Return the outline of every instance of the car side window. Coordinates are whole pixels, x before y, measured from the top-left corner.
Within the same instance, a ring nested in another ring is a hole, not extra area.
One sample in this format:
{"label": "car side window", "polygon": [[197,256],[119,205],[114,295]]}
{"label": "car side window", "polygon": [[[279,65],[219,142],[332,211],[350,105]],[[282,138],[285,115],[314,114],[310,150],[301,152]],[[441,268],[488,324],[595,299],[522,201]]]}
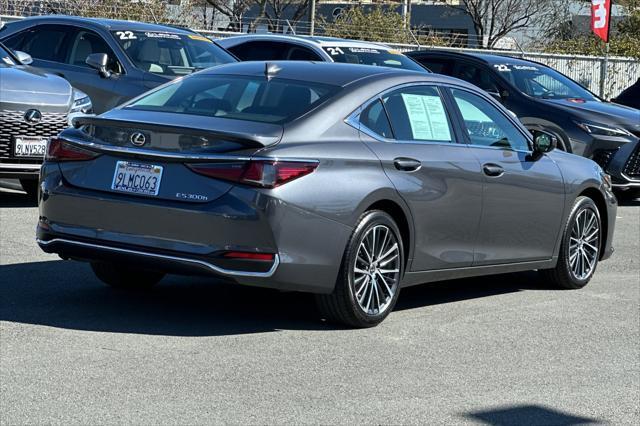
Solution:
{"label": "car side window", "polygon": [[284,55],[288,47],[285,43],[266,41],[251,41],[231,47],[227,49],[243,61],[264,60],[280,60],[285,59]]}
{"label": "car side window", "polygon": [[371,131],[384,138],[393,139],[393,133],[386,113],[381,100],[375,100],[360,113],[360,123]]}
{"label": "car side window", "polygon": [[484,146],[526,151],[529,150],[529,144],[526,138],[512,122],[497,108],[492,103],[477,95],[464,90],[452,89],[452,94],[463,119],[472,145]]}
{"label": "car side window", "polygon": [[71,42],[67,62],[67,64],[84,67],[89,67],[86,63],[86,59],[90,54],[99,53],[103,53],[107,54],[110,60],[109,68],[113,71],[117,71],[116,56],[103,38],[94,32],[85,30],[78,30]]}
{"label": "car side window", "polygon": [[493,75],[488,70],[483,67],[468,63],[462,62],[456,65],[452,75],[457,78],[464,80],[488,92],[499,93],[500,89],[499,85]]}
{"label": "car side window", "polygon": [[451,75],[452,71],[451,66],[452,65],[451,61],[445,59],[429,58],[416,57],[415,60],[427,68],[434,73],[442,74],[447,75]]}
{"label": "car side window", "polygon": [[400,141],[421,141],[444,142],[453,142],[453,132],[445,106],[437,88],[433,86],[421,85],[400,89],[387,95],[382,98],[396,139]]}
{"label": "car side window", "polygon": [[65,45],[64,41],[69,32],[63,26],[43,25],[37,27],[28,29],[13,36],[7,40],[7,45],[16,50],[24,51],[36,59],[58,62],[64,62]]}
{"label": "car side window", "polygon": [[291,60],[314,61],[322,61],[322,58],[316,53],[309,49],[305,47],[299,46],[294,46],[290,48],[290,49],[287,55],[287,60]]}

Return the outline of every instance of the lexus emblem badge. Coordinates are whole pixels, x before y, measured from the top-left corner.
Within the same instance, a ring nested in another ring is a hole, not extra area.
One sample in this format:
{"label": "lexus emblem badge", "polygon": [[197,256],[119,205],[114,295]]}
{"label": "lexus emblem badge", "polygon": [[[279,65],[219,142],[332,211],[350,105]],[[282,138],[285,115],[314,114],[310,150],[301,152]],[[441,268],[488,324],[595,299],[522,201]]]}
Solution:
{"label": "lexus emblem badge", "polygon": [[31,124],[35,124],[39,123],[42,119],[42,115],[40,111],[35,109],[30,109],[25,112],[24,117],[24,121],[27,123]]}
{"label": "lexus emblem badge", "polygon": [[130,139],[131,143],[136,146],[143,146],[146,142],[146,137],[143,133],[139,132],[134,132],[136,133],[131,134]]}

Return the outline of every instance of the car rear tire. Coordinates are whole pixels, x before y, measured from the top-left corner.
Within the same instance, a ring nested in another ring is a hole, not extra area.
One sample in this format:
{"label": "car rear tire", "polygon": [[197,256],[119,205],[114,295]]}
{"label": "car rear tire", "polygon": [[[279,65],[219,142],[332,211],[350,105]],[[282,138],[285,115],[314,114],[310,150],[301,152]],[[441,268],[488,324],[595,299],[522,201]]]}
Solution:
{"label": "car rear tire", "polygon": [[91,267],[95,275],[104,283],[114,288],[139,290],[151,288],[161,280],[165,274],[161,272],[142,269],[118,264],[98,262],[92,262]]}
{"label": "car rear tire", "polygon": [[596,269],[600,255],[602,232],[602,226],[599,211],[595,203],[589,197],[581,196],[576,199],[570,215],[564,229],[558,261],[555,268],[540,271],[544,277],[556,287],[564,289],[576,289],[584,287],[591,279]]}
{"label": "car rear tire", "polygon": [[394,220],[384,211],[373,210],[367,212],[361,216],[345,249],[338,278],[333,293],[326,295],[316,295],[317,306],[324,318],[331,322],[341,323],[351,327],[362,328],[375,326],[384,320],[393,309],[397,301],[400,290],[400,282],[404,269],[404,254],[401,234]]}
{"label": "car rear tire", "polygon": [[27,194],[30,198],[32,198],[36,199],[38,195],[39,181],[38,179],[20,179],[20,183],[23,189]]}

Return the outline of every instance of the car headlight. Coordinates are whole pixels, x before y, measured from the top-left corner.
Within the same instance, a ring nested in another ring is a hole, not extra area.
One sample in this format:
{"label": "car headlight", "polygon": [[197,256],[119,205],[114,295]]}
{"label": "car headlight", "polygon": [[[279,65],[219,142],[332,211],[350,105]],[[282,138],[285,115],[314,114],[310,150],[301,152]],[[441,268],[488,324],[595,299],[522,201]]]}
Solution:
{"label": "car headlight", "polygon": [[606,125],[589,123],[580,122],[576,122],[576,125],[589,134],[605,136],[633,136],[630,132],[624,129],[620,128],[611,127]]}
{"label": "car headlight", "polygon": [[81,113],[86,114],[92,113],[92,102],[89,96],[83,92],[78,90],[74,90],[74,99],[72,107],[70,111],[71,114],[77,113]]}

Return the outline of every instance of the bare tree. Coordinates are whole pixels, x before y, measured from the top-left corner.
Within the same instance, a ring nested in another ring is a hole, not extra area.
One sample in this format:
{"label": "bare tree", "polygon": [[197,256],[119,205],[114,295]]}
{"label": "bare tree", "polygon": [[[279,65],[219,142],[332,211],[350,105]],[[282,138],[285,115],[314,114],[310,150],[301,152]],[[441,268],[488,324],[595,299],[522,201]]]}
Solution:
{"label": "bare tree", "polygon": [[534,24],[536,20],[542,17],[553,0],[460,0],[458,5],[449,5],[449,7],[459,10],[468,15],[472,21],[479,40],[483,47],[493,47],[498,40],[515,30],[526,28]]}
{"label": "bare tree", "polygon": [[228,17],[230,22],[228,29],[234,31],[240,31],[242,28],[242,19],[243,15],[249,8],[255,0],[203,0],[213,7],[218,12],[223,15]]}
{"label": "bare tree", "polygon": [[254,0],[260,7],[260,15],[266,19],[270,27],[280,29],[283,25],[283,20],[287,19],[291,25],[295,25],[306,16],[309,6],[309,0]]}

